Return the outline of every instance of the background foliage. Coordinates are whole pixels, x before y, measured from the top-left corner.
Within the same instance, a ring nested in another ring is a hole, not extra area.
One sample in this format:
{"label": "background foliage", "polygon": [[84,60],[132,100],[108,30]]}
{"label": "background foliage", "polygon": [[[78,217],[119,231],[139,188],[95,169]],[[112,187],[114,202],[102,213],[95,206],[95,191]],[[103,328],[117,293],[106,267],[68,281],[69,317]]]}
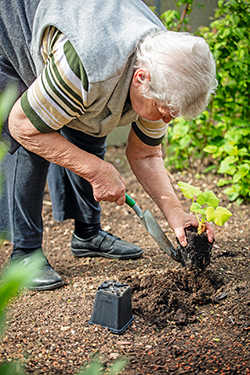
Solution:
{"label": "background foliage", "polygon": [[[250,5],[249,0],[220,0],[212,22],[209,27],[200,28],[197,33],[206,39],[216,60],[217,70],[218,88],[206,111],[193,121],[185,121],[179,118],[173,121],[174,126],[170,127],[166,141],[166,151],[165,166],[171,169],[182,169],[194,166],[194,161],[200,158],[204,167],[202,172],[205,173],[211,170],[220,175],[218,185],[227,187],[224,191],[231,201],[236,200],[239,204],[245,199],[250,201],[250,119],[250,72],[249,68],[250,56],[250,40],[249,35],[250,13]],[[179,8],[185,4],[184,11],[169,11],[162,14],[162,19],[168,29],[179,31],[188,30],[188,21],[186,17],[192,10],[193,0],[176,2]]]}

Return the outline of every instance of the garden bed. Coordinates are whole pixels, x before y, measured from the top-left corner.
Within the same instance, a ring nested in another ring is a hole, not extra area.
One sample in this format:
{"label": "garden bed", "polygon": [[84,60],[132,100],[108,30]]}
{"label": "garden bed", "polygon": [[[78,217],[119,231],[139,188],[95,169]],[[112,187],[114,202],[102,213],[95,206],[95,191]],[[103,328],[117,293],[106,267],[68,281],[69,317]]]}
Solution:
{"label": "garden bed", "polygon": [[[239,207],[232,203],[230,210],[233,214],[223,228],[216,227],[216,241],[214,245],[210,265],[203,271],[185,269],[161,251],[140,224],[132,210],[126,205],[119,207],[114,204],[102,203],[102,225],[104,230],[108,230],[124,239],[135,243],[143,247],[144,255],[141,259],[130,261],[123,261],[94,258],[75,259],[70,253],[70,244],[73,225],[71,220],[61,223],[55,222],[52,217],[50,198],[47,192],[44,197],[44,250],[50,262],[65,280],[65,286],[54,291],[40,292],[24,291],[16,301],[10,306],[7,330],[0,345],[0,360],[22,359],[28,374],[74,374],[96,354],[100,354],[104,364],[108,365],[121,356],[128,357],[129,363],[123,374],[250,374],[250,204],[244,204]],[[97,287],[104,281],[113,279],[128,283],[131,289],[134,321],[122,335],[115,335],[106,328],[88,324],[92,310]],[[157,207],[145,193],[132,174],[124,156],[124,147],[108,149],[107,159],[113,163],[126,180],[128,193],[136,200],[143,210],[150,209],[172,242],[176,246],[176,239]],[[177,185],[178,179],[206,189],[212,189],[221,200],[221,205],[226,207],[228,202],[221,189],[216,187],[216,176],[210,174],[198,180],[194,179],[196,170],[191,173],[177,173],[170,175],[173,185],[187,211],[189,203],[182,195]],[[6,243],[1,248],[0,267],[7,263],[11,250],[10,244]]]}

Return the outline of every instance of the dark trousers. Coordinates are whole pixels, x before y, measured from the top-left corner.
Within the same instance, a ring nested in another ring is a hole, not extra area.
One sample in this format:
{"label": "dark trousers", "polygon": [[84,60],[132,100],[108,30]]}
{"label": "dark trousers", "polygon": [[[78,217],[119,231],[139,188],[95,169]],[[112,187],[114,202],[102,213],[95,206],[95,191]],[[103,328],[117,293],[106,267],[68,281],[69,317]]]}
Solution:
{"label": "dark trousers", "polygon": [[[7,154],[7,155],[1,166],[1,171],[5,174],[3,185],[3,193],[0,202],[0,232],[4,232],[4,237],[11,241],[15,247],[30,248],[40,247],[42,243],[43,226],[41,217],[43,196],[46,180],[48,180],[49,190],[52,202],[53,212],[55,220],[61,221],[71,218],[92,225],[100,222],[100,205],[94,199],[91,185],[84,179],[64,168],[51,163],[31,152],[21,146],[13,155]],[[100,138],[96,138],[66,127],[61,130],[62,135],[79,147],[103,159],[105,154],[106,146],[105,137]]]}
{"label": "dark trousers", "polygon": [[[46,181],[48,181],[50,195],[52,201],[53,213],[55,220],[63,221],[70,218],[90,225],[100,223],[100,205],[94,199],[91,185],[84,179],[64,168],[48,162],[39,156],[12,142],[13,150],[13,154],[8,153],[0,166],[0,172],[4,176],[2,186],[2,193],[0,199],[0,232],[1,236],[11,241],[15,247],[28,248],[37,248],[41,246],[42,242],[43,229],[42,216],[42,206],[44,190]],[[59,133],[78,147],[103,159],[106,151],[106,137],[96,138],[64,126]],[[11,66],[0,55],[0,91],[2,91],[10,80],[18,83],[20,95],[26,88]],[[7,122],[4,129],[8,130],[6,126]],[[82,163],[85,162],[83,158]]]}

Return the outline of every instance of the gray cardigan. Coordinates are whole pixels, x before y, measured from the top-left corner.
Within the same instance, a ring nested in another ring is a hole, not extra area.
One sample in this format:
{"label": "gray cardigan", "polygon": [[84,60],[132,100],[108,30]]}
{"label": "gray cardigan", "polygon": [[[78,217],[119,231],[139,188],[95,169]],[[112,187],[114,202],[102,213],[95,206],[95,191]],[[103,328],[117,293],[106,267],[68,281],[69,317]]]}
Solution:
{"label": "gray cardigan", "polygon": [[108,134],[117,126],[127,125],[138,117],[131,107],[124,107],[128,93],[133,73],[134,52],[137,42],[150,31],[165,29],[161,22],[141,0],[1,0],[0,15],[0,54],[9,60],[27,86],[31,84],[41,72],[44,66],[40,51],[41,40],[44,30],[49,24],[56,27],[67,36],[80,58],[87,74],[89,83],[89,90],[86,113],[79,118],[71,121],[68,126],[94,136],[100,137]]}

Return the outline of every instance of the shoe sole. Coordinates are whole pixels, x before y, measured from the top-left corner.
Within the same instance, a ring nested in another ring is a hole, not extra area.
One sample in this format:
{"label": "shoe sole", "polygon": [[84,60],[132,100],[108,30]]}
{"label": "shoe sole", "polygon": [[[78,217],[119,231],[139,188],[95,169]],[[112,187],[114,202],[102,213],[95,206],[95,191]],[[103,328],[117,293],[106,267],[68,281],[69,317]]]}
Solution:
{"label": "shoe sole", "polygon": [[136,259],[142,256],[143,252],[144,251],[139,252],[135,254],[130,254],[124,255],[126,254],[120,255],[116,255],[103,252],[91,251],[83,249],[75,249],[71,248],[71,252],[74,257],[102,257],[110,259],[117,259],[121,260]]}
{"label": "shoe sole", "polygon": [[41,287],[41,286],[34,287],[32,286],[27,286],[27,289],[33,291],[40,291],[53,290],[60,287],[64,285],[64,282],[60,282],[53,284]]}

